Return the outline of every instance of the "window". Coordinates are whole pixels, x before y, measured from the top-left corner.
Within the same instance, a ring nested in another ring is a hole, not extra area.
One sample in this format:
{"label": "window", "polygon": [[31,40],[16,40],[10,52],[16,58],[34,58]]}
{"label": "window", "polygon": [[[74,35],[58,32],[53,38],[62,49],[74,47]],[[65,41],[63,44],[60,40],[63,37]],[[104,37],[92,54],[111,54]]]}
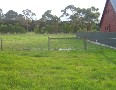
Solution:
{"label": "window", "polygon": [[105,25],[105,30],[107,30],[107,27]]}
{"label": "window", "polygon": [[107,13],[109,13],[109,9],[108,8]]}
{"label": "window", "polygon": [[108,26],[108,30],[107,28],[108,32],[110,32],[110,23]]}
{"label": "window", "polygon": [[109,14],[110,10],[108,9],[106,9],[106,14]]}
{"label": "window", "polygon": [[110,25],[111,24],[105,26],[105,31],[110,32]]}
{"label": "window", "polygon": [[107,11],[106,9],[106,13],[107,15]]}

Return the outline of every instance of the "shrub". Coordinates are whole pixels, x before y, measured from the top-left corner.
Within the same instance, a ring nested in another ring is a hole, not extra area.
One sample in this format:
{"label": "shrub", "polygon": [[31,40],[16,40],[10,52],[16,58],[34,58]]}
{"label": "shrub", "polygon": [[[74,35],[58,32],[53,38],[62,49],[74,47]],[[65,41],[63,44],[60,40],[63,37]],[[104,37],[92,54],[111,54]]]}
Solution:
{"label": "shrub", "polygon": [[36,34],[40,33],[40,31],[39,27],[35,27],[34,30],[34,31]]}
{"label": "shrub", "polygon": [[15,34],[22,33],[26,33],[26,29],[25,31],[24,27],[21,27],[18,23],[14,25],[10,24],[6,25],[2,24],[0,26],[0,32],[1,34],[5,34],[9,33],[13,34],[17,33]]}
{"label": "shrub", "polygon": [[4,24],[0,25],[0,33],[3,34],[8,33],[8,26],[6,25],[2,25]]}
{"label": "shrub", "polygon": [[21,27],[18,23],[14,25],[14,33],[18,34],[19,33],[26,33],[27,32],[24,27]]}

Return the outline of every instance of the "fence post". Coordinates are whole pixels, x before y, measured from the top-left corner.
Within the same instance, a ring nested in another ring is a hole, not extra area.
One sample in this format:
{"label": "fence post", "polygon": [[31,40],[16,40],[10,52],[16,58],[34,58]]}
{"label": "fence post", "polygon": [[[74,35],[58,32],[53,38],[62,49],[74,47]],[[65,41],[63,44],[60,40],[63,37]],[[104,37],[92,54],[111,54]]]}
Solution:
{"label": "fence post", "polygon": [[87,39],[88,38],[84,37],[84,50],[87,50]]}
{"label": "fence post", "polygon": [[1,37],[1,48],[0,46],[1,50],[3,50],[3,41]]}
{"label": "fence post", "polygon": [[50,37],[48,35],[48,51],[50,51]]}

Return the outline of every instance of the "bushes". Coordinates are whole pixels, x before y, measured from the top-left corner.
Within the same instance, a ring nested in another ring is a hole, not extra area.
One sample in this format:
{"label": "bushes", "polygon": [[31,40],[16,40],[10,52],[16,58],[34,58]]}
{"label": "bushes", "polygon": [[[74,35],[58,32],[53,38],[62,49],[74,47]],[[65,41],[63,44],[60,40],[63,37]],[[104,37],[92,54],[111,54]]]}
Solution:
{"label": "bushes", "polygon": [[18,24],[12,25],[13,24],[4,25],[6,24],[1,24],[0,27],[0,33],[3,34],[8,34],[6,33],[15,34],[22,33],[26,33],[26,30]]}
{"label": "bushes", "polygon": [[34,30],[34,31],[36,34],[40,33],[40,31],[39,27],[35,27]]}

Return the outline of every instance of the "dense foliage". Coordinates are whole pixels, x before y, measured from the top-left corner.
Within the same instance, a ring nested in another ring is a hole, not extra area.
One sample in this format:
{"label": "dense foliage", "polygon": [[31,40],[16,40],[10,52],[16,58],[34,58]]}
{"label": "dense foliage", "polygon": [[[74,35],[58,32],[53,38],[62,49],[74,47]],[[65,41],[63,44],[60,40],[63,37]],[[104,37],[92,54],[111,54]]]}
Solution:
{"label": "dense foliage", "polygon": [[[86,8],[78,8],[73,5],[70,5],[61,10],[62,14],[59,18],[58,16],[52,14],[52,11],[50,10],[45,11],[45,12],[39,20],[34,20],[34,17],[37,15],[30,10],[28,9],[22,11],[23,14],[19,14],[16,12],[12,10],[10,10],[5,14],[4,15],[2,9],[0,9],[0,33],[23,33],[27,30],[28,31],[34,31],[36,33],[72,33],[84,31],[99,31],[99,19],[98,21],[99,15],[98,8],[93,7],[85,9]],[[63,17],[63,21],[62,19]]]}
{"label": "dense foliage", "polygon": [[4,25],[6,24],[1,24],[0,26],[0,30],[1,34],[7,34],[5,33],[9,34],[7,33],[12,34],[25,33],[27,31],[25,29],[18,24],[12,25],[13,24]]}

